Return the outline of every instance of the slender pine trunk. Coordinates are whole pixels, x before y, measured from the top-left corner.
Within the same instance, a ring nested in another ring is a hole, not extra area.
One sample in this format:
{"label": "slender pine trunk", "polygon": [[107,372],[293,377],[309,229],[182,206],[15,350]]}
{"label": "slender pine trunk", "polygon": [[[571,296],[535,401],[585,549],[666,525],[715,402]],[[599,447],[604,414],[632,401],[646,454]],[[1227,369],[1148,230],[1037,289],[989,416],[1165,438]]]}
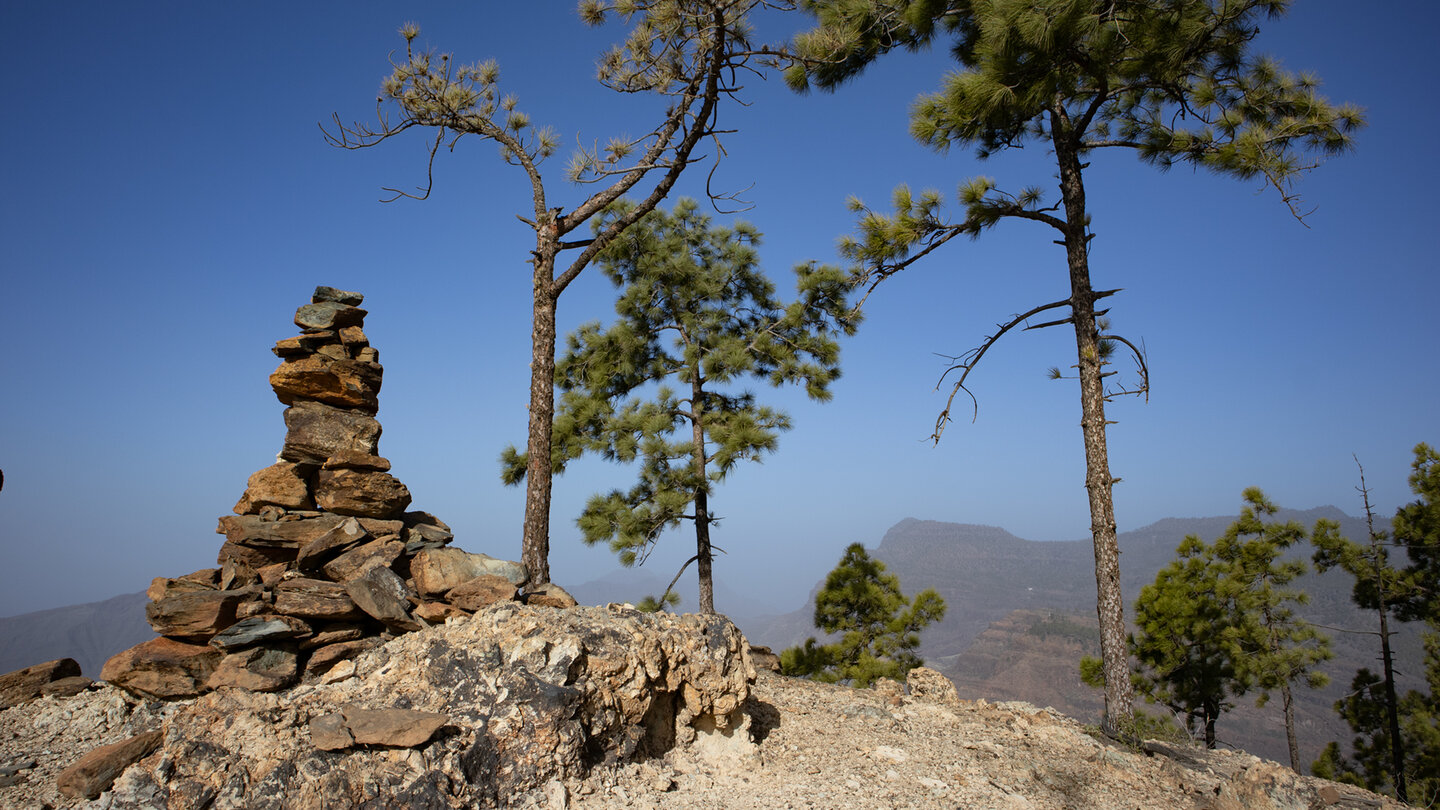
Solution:
{"label": "slender pine trunk", "polygon": [[713,594],[712,563],[713,557],[709,535],[708,486],[706,471],[708,464],[705,443],[704,414],[702,379],[698,368],[693,371],[691,406],[693,444],[692,461],[697,483],[693,505],[697,547],[697,571],[699,586],[699,611],[705,614],[715,614]]}
{"label": "slender pine trunk", "polygon": [[[1101,350],[1088,262],[1088,218],[1079,152],[1069,139],[1061,112],[1052,113],[1053,141],[1060,173],[1060,184],[1066,216],[1063,244],[1066,250],[1071,290],[1071,308],[1076,340],[1081,399],[1081,422],[1086,462],[1085,486],[1088,494],[1097,588],[1097,610],[1101,639],[1101,653],[1105,684],[1105,713],[1101,729],[1110,734],[1120,734],[1133,727],[1133,699],[1120,577],[1119,553],[1112,489],[1114,481],[1109,471]],[[1212,722],[1207,722],[1207,734],[1212,733]]]}
{"label": "slender pine trunk", "polygon": [[552,474],[551,453],[553,434],[557,295],[553,289],[554,259],[559,247],[541,233],[534,261],[531,378],[527,446],[526,496],[521,561],[529,575],[531,585],[550,582],[548,559]]}
{"label": "slender pine trunk", "polygon": [[1288,680],[1282,682],[1280,686],[1282,698],[1289,756],[1292,769],[1297,773],[1301,773],[1298,743],[1295,728],[1295,721],[1293,701],[1293,694]]}
{"label": "slender pine trunk", "polygon": [[1409,803],[1408,790],[1404,768],[1404,746],[1400,730],[1398,715],[1398,700],[1395,687],[1392,652],[1390,644],[1390,632],[1388,628],[1388,607],[1385,603],[1382,584],[1380,600],[1380,631],[1382,647],[1382,660],[1386,698],[1388,732],[1391,740],[1392,776],[1397,798],[1402,802]]}

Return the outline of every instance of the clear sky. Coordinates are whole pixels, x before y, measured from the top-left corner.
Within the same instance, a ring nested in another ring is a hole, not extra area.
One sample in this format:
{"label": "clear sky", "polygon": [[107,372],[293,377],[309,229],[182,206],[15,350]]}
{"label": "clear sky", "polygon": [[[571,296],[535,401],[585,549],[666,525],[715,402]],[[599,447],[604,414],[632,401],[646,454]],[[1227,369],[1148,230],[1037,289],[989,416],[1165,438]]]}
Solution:
{"label": "clear sky", "polygon": [[[381,450],[422,508],[451,523],[464,549],[518,558],[524,492],[499,484],[497,453],[524,438],[530,312],[526,183],[487,143],[466,142],[439,157],[431,199],[381,204],[382,187],[424,184],[423,135],[352,153],[325,145],[318,124],[369,118],[402,22],[419,22],[423,41],[464,61],[497,58],[503,85],[538,124],[554,125],[567,146],[648,131],[657,109],[648,99],[614,96],[593,81],[593,59],[623,29],[582,27],[567,1],[526,3],[410,4],[3,3],[8,107],[0,133],[0,537],[0,616],[101,599],[214,564],[216,518],[229,512],[252,472],[271,463],[284,438],[283,410],[268,386],[273,342],[296,333],[292,316],[318,283],[364,292],[368,333],[385,366]],[[1320,167],[1300,189],[1315,211],[1301,227],[1271,191],[1179,168],[1163,175],[1123,153],[1096,155],[1087,176],[1093,221],[1092,268],[1097,288],[1125,287],[1112,301],[1114,328],[1148,348],[1154,386],[1149,402],[1121,400],[1111,406],[1110,450],[1121,531],[1167,517],[1235,514],[1243,487],[1258,485],[1284,507],[1360,510],[1354,454],[1363,462],[1381,516],[1411,498],[1405,483],[1412,445],[1440,441],[1436,259],[1437,6],[1422,0],[1365,4],[1314,0],[1267,27],[1260,48],[1323,78],[1327,97],[1369,109],[1357,151]],[[791,413],[795,425],[765,464],[740,467],[714,497],[719,580],[777,609],[794,609],[852,541],[873,545],[903,517],[998,525],[1031,540],[1072,540],[1089,536],[1076,384],[1045,379],[1047,367],[1073,363],[1073,336],[1062,329],[1012,334],[971,378],[979,420],[953,424],[938,448],[925,442],[945,395],[934,388],[945,365],[1014,314],[1068,295],[1062,253],[1043,226],[1017,222],[943,251],[882,287],[869,301],[867,323],[845,346],[845,374],[824,406],[791,391],[758,393]],[[982,164],[964,150],[936,156],[908,138],[905,111],[948,67],[944,53],[892,56],[837,95],[794,96],[777,80],[747,79],[746,106],[727,109],[721,188],[748,189],[766,268],[783,291],[796,261],[835,261],[834,240],[851,228],[847,194],[883,207],[896,183],[945,191],[980,173],[1011,187],[1054,186],[1044,150],[1033,148]],[[573,522],[589,493],[631,484],[628,470],[587,460],[555,483],[552,573],[560,584],[590,581],[617,566],[607,549],[585,549]],[[561,330],[611,313],[612,290],[592,269],[560,299]],[[648,563],[666,580],[694,544],[677,532]],[[546,165],[555,204],[572,207],[587,191],[563,184],[564,153]],[[707,168],[699,167],[679,192],[700,197]],[[777,40],[801,22],[767,21]]]}

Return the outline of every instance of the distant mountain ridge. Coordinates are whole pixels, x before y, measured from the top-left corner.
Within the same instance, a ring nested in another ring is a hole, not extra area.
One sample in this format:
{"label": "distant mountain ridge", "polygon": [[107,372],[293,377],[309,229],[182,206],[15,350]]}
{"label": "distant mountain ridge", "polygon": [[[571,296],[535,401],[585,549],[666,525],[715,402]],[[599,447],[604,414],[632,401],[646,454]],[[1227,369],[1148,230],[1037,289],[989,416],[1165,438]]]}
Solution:
{"label": "distant mountain ridge", "polygon": [[[945,620],[922,633],[922,656],[956,682],[963,697],[1022,700],[1050,706],[1083,720],[1098,717],[1102,696],[1079,682],[1077,661],[1082,654],[1098,654],[1098,644],[1081,643],[1085,633],[1045,636],[1032,631],[1045,621],[1092,629],[1096,626],[1093,554],[1090,540],[1030,542],[994,526],[938,522],[906,518],[891,528],[871,553],[899,577],[906,595],[934,587],[948,603]],[[1302,753],[1308,763],[1330,739],[1348,740],[1349,733],[1331,706],[1347,689],[1354,671],[1364,665],[1375,669],[1376,643],[1372,634],[1375,618],[1356,609],[1350,601],[1351,579],[1341,571],[1309,575],[1297,584],[1312,597],[1300,614],[1325,627],[1359,630],[1363,633],[1330,632],[1336,657],[1323,667],[1333,680],[1325,690],[1301,690]],[[1142,586],[1152,583],[1157,572],[1175,558],[1175,549],[1187,534],[1212,542],[1235,520],[1235,515],[1198,518],[1169,518],[1120,534],[1122,589],[1128,614]],[[1237,709],[1220,722],[1225,742],[1272,759],[1287,759],[1277,708],[1255,709],[1249,697],[1241,697]],[[812,601],[802,609],[768,620],[740,624],[752,641],[779,650],[815,635]],[[1308,529],[1321,517],[1339,522],[1343,534],[1357,540],[1367,537],[1364,522],[1328,505],[1310,510],[1280,510],[1275,519],[1297,521]],[[1412,662],[1420,660],[1419,631],[1408,626],[1397,639],[1397,649]],[[1308,546],[1293,553],[1309,558]],[[1421,685],[1413,675],[1409,686]]]}
{"label": "distant mountain ridge", "polygon": [[69,657],[76,660],[86,676],[97,678],[105,661],[114,654],[157,636],[145,619],[146,594],[142,592],[122,595],[101,601],[0,618],[0,674],[50,660]]}

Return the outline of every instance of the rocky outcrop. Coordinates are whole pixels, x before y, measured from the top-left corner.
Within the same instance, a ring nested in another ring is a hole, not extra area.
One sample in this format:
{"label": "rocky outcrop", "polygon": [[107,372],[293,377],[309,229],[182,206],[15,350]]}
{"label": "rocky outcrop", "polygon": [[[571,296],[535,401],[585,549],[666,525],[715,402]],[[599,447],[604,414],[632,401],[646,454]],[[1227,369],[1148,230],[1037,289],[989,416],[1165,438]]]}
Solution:
{"label": "rocky outcrop", "polygon": [[[31,716],[0,716],[0,736],[13,742],[13,754],[33,760],[23,785],[12,791],[0,785],[0,806],[24,806],[27,801],[76,806],[68,800],[111,792],[100,800],[106,808],[161,807],[176,808],[517,807],[555,781],[582,781],[597,767],[611,767],[641,758],[662,757],[677,746],[734,758],[753,753],[748,716],[742,711],[755,675],[742,634],[723,616],[647,614],[622,606],[557,609],[510,603],[499,603],[463,620],[398,637],[348,660],[345,674],[300,684],[278,693],[220,688],[193,699],[162,704],[115,697],[124,694],[107,686],[85,703],[51,710],[42,699]],[[114,738],[87,736],[87,729],[69,728],[70,719],[111,729]],[[57,745],[66,736],[92,740],[88,745]],[[78,756],[101,743],[97,754]]]}
{"label": "rocky outcrop", "polygon": [[82,677],[79,664],[73,659],[65,658],[47,662],[0,675],[0,710],[34,699],[49,691],[62,690],[75,686],[83,687],[89,680]]}
{"label": "rocky outcrop", "polygon": [[[101,674],[104,679],[142,695],[169,699],[190,697],[224,685],[260,691],[282,690],[305,677],[322,677],[332,667],[384,639],[466,615],[498,601],[526,600],[527,571],[520,564],[454,548],[451,527],[427,512],[408,511],[413,496],[379,453],[380,423],[376,420],[383,369],[363,330],[362,294],[321,286],[294,317],[302,334],[278,341],[272,350],[282,361],[268,381],[285,408],[286,435],[276,463],[253,473],[232,514],[220,517],[217,532],[225,537],[214,568],[152,582],[145,617],[161,639],[140,644],[108,660]],[[535,603],[557,608],[575,604],[559,587],[548,585],[535,588]]]}

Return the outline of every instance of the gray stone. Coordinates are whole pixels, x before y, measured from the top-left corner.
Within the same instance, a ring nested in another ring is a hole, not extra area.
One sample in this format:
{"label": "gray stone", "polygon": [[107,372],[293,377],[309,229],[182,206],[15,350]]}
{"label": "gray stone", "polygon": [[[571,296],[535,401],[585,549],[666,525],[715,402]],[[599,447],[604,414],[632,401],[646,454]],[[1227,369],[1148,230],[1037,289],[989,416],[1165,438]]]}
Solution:
{"label": "gray stone", "polygon": [[229,652],[250,646],[274,641],[307,637],[313,634],[312,628],[302,620],[289,616],[265,615],[241,619],[209,640],[209,644],[219,649]]}
{"label": "gray stone", "polygon": [[343,290],[328,286],[321,285],[316,287],[312,294],[312,303],[331,302],[352,306],[357,306],[364,302],[364,295],[358,292]]}
{"label": "gray stone", "polygon": [[387,567],[371,567],[359,576],[347,582],[344,587],[347,593],[357,606],[367,614],[393,629],[404,631],[420,630],[423,626],[410,616],[408,597],[414,594],[400,578]]}
{"label": "gray stone", "polygon": [[319,464],[339,452],[348,450],[366,454],[376,454],[382,430],[381,425],[373,416],[361,412],[303,400],[286,409],[284,417],[288,430],[280,456],[285,460]]}
{"label": "gray stone", "polygon": [[229,686],[260,692],[277,691],[295,683],[299,678],[298,657],[292,646],[253,647],[224,656],[205,684],[211,689]]}
{"label": "gray stone", "polygon": [[77,695],[89,689],[94,684],[93,680],[83,676],[64,677],[46,684],[40,689],[43,696],[69,697]]}
{"label": "gray stone", "polygon": [[327,300],[304,305],[297,309],[294,320],[295,325],[307,330],[336,330],[344,327],[361,325],[367,312],[357,307],[335,301]]}

